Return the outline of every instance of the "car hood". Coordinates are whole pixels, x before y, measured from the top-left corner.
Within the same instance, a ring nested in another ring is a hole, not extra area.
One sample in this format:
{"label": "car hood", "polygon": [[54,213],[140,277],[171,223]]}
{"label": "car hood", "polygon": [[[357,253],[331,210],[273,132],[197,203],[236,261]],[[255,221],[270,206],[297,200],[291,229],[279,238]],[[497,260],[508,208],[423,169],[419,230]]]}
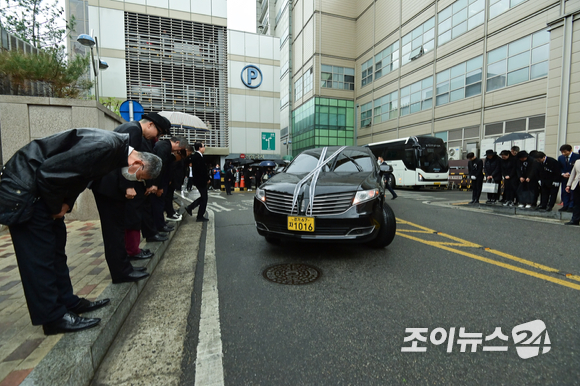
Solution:
{"label": "car hood", "polygon": [[[364,190],[378,188],[377,184],[372,172],[345,173],[325,172],[321,172],[316,183],[316,194],[340,193],[345,192],[353,192],[359,190]],[[307,173],[296,174],[290,173],[279,173],[265,183],[262,188],[267,190],[293,194],[296,184],[305,177]],[[310,186],[312,180],[309,180],[304,186]]]}

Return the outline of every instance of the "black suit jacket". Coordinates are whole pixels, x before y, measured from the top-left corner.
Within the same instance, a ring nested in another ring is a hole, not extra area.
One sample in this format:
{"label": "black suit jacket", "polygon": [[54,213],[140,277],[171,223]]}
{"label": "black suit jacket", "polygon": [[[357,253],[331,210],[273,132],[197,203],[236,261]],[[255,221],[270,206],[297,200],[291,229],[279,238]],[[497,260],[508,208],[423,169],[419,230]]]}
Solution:
{"label": "black suit jacket", "polygon": [[[120,169],[112,171],[99,180],[94,181],[91,187],[94,191],[113,199],[120,200],[125,200],[126,189],[131,188],[135,188],[135,185],[142,182],[133,181],[129,181],[122,176]],[[131,121],[123,124],[117,127],[113,132],[129,134],[129,145],[138,151],[142,151],[143,144],[142,129],[138,121]]]}
{"label": "black suit jacket", "polygon": [[192,155],[193,177],[193,181],[197,188],[200,185],[207,185],[207,183],[210,179],[206,165],[203,157],[200,153],[196,152]]}

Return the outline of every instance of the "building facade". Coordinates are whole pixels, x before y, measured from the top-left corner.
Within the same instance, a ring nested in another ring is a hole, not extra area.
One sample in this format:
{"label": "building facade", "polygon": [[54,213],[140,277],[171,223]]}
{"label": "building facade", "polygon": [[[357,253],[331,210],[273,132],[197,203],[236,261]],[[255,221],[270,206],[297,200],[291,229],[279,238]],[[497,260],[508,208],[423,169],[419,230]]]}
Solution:
{"label": "building facade", "polygon": [[[80,33],[92,33],[98,40],[100,58],[109,64],[108,70],[99,72],[98,87],[101,98],[111,97],[138,101],[146,111],[179,111],[197,116],[208,125],[210,131],[197,131],[174,129],[173,133],[185,135],[190,142],[203,141],[207,147],[206,153],[213,161],[220,162],[232,153],[258,153],[262,142],[261,131],[271,133],[273,138],[279,139],[278,82],[274,82],[273,73],[278,72],[277,41],[275,37],[233,32],[229,36],[227,28],[227,0],[111,0],[66,0],[66,10],[69,18],[74,15],[78,22],[75,34],[71,34],[70,51],[74,54],[86,54],[88,49],[75,40]],[[263,75],[261,87],[243,89],[240,70],[247,64],[257,65]],[[266,154],[280,153],[280,145],[272,143]],[[254,114],[261,109],[262,113]]]}
{"label": "building facade", "polygon": [[[443,138],[460,158],[468,151],[484,152],[488,149],[502,150],[515,144],[526,150],[539,149],[554,157],[562,143],[580,145],[580,134],[578,106],[580,95],[575,75],[580,69],[580,54],[578,50],[580,1],[494,0],[355,0],[295,0],[275,2],[277,17],[269,32],[281,38],[281,126],[284,131],[285,117],[289,116],[289,132],[294,154],[308,148],[334,144],[364,144],[414,135],[431,135]],[[496,137],[512,132],[528,132],[533,138],[512,143],[494,144]],[[286,94],[284,75],[287,67],[289,89]],[[286,55],[284,48],[286,35],[290,46]]]}

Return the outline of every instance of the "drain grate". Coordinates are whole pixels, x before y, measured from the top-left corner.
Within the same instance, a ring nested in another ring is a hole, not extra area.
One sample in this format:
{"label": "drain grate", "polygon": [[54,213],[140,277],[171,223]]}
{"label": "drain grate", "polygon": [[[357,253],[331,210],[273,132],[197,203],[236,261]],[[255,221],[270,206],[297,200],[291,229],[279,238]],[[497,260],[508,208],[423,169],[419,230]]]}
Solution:
{"label": "drain grate", "polygon": [[319,269],[309,265],[303,264],[282,264],[278,265],[272,266],[264,270],[263,274],[264,278],[272,282],[280,284],[295,285],[306,284],[314,282],[321,276],[321,272]]}

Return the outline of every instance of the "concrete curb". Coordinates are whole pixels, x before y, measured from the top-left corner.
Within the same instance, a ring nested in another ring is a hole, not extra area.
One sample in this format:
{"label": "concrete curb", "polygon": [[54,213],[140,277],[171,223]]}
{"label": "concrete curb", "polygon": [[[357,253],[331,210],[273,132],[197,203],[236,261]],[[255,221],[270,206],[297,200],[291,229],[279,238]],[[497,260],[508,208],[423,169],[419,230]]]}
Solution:
{"label": "concrete curb", "polygon": [[[87,315],[91,317],[98,317],[102,319],[99,326],[82,332],[71,334],[65,334],[25,379],[21,384],[22,386],[41,385],[68,385],[73,386],[88,385],[136,301],[149,279],[149,278],[134,283],[110,284],[103,292],[99,298],[111,298],[111,304],[105,307]],[[147,263],[148,272],[153,272],[179,227],[177,222],[175,230],[170,233],[169,240],[161,243],[155,243],[147,246],[156,254]]]}
{"label": "concrete curb", "polygon": [[549,212],[540,212],[536,210],[532,209],[525,209],[514,207],[506,207],[495,205],[478,204],[480,206],[473,206],[474,209],[478,209],[508,215],[514,215],[532,217],[536,217],[559,220],[564,221],[570,221],[573,213],[567,212],[558,212],[557,208]]}

